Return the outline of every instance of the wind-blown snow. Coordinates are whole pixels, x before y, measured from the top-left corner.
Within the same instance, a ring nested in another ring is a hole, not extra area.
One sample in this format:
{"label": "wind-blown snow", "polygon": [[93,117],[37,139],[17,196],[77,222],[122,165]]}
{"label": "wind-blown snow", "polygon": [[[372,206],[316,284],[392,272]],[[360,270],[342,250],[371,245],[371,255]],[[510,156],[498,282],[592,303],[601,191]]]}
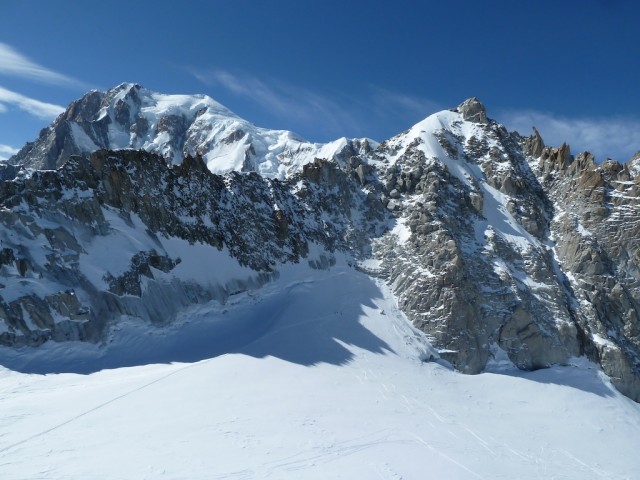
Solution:
{"label": "wind-blown snow", "polygon": [[398,310],[388,289],[342,263],[328,271],[315,271],[301,265],[284,267],[279,280],[260,292],[231,297],[225,306],[216,302],[191,308],[172,328],[154,331],[133,319],[114,333],[108,346],[46,344],[38,349],[2,350],[0,360],[0,477],[14,479],[150,479],[161,478],[210,479],[445,478],[449,479],[638,478],[640,474],[637,452],[640,447],[640,407],[614,390],[595,366],[577,358],[570,367],[559,367],[528,373],[505,369],[474,376],[459,375],[441,363],[425,363],[421,360],[435,355],[423,334],[412,328]]}

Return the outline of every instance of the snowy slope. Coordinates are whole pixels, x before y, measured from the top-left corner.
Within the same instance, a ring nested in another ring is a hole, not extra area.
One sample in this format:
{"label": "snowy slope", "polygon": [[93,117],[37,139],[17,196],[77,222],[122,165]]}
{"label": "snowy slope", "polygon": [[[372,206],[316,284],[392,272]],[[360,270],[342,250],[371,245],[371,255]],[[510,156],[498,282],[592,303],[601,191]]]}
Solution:
{"label": "snowy slope", "polygon": [[422,363],[433,352],[422,334],[411,327],[397,309],[389,290],[342,263],[325,273],[297,266],[284,269],[281,279],[257,296],[243,295],[222,306],[214,302],[186,313],[179,328],[150,332],[134,321],[115,333],[107,351],[85,344],[75,347],[47,344],[36,352],[3,350],[0,374],[0,477],[15,479],[253,479],[402,478],[406,480],[430,478],[465,479],[593,478],[628,479],[640,477],[639,447],[640,407],[614,390],[594,365],[579,359],[571,365],[526,374],[495,365],[496,372],[464,377],[440,363]]}
{"label": "snowy slope", "polygon": [[57,168],[73,154],[85,155],[100,149],[140,149],[162,155],[170,164],[180,164],[186,155],[201,155],[212,173],[226,173],[232,171],[255,171],[264,176],[281,179],[317,158],[333,159],[344,151],[366,149],[376,145],[374,141],[342,138],[325,144],[308,142],[290,131],[261,128],[241,118],[211,98],[205,95],[158,94],[136,84],[124,83],[106,92],[91,91],[74,103],[47,129],[43,130],[35,142],[24,147],[10,162],[37,168]]}
{"label": "snowy slope", "polygon": [[[257,170],[262,175],[284,177],[287,169],[310,161],[323,149],[327,155],[333,154],[339,143],[333,148],[307,142],[291,132],[260,128],[239,117],[206,95],[169,95],[156,93],[135,85],[125,84],[117,88],[118,92],[99,112],[97,121],[109,117],[109,149],[128,148],[141,149],[163,155],[170,163],[180,164],[185,154],[193,155],[201,154],[212,172],[219,173],[242,170],[244,165],[255,159]],[[122,101],[126,103],[130,118],[122,124],[117,120],[117,110]],[[141,120],[149,126],[143,134],[126,130],[127,124],[133,124]],[[184,127],[184,141],[182,147],[175,137],[183,132],[172,131]]]}

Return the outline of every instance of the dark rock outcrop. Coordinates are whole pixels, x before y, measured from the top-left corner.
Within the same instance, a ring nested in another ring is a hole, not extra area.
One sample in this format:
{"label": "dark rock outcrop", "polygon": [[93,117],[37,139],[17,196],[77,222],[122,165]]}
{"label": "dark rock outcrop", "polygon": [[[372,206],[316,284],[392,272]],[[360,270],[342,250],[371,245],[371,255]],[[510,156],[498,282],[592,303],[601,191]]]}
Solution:
{"label": "dark rock outcrop", "polygon": [[462,114],[462,118],[465,120],[476,123],[486,124],[488,120],[485,107],[476,97],[471,97],[473,98],[468,99],[460,105],[458,106],[457,110]]}

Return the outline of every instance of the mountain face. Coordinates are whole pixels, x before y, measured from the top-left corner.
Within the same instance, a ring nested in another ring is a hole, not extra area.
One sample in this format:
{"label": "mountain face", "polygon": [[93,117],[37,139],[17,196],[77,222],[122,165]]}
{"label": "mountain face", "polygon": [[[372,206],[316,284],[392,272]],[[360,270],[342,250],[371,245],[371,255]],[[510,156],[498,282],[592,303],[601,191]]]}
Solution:
{"label": "mountain face", "polygon": [[291,132],[259,128],[244,120],[207,96],[167,95],[156,93],[134,84],[123,84],[107,92],[92,91],[73,103],[50,127],[43,129],[35,142],[27,144],[9,162],[39,169],[54,169],[60,166],[72,155],[85,155],[99,149],[138,149],[162,155],[169,163],[179,164],[186,155],[201,156],[213,173],[224,173],[232,171],[254,171],[270,177],[283,178],[290,172],[316,158],[334,157],[344,150],[346,158],[370,149],[370,141],[341,139],[326,145],[309,143]]}
{"label": "mountain face", "polygon": [[385,142],[343,139],[324,145],[307,143],[291,133],[257,128],[208,98],[157,94],[128,83],[106,93],[91,92],[77,102],[10,160],[17,175],[0,186],[0,261],[2,272],[0,342],[7,347],[71,340],[100,342],[121,318],[134,318],[160,326],[170,323],[186,306],[216,299],[224,304],[236,294],[266,288],[286,264],[305,262],[317,269],[330,269],[338,256],[347,256],[354,267],[386,281],[397,297],[398,305],[414,325],[426,333],[442,357],[464,373],[477,373],[494,363],[508,361],[522,369],[531,370],[568,362],[571,357],[583,355],[600,364],[618,390],[640,402],[640,343],[637,198],[640,191],[637,162],[597,164],[588,152],[573,156],[567,146],[548,148],[537,132],[526,138],[489,119],[483,105],[475,98],[450,111],[439,112]]}

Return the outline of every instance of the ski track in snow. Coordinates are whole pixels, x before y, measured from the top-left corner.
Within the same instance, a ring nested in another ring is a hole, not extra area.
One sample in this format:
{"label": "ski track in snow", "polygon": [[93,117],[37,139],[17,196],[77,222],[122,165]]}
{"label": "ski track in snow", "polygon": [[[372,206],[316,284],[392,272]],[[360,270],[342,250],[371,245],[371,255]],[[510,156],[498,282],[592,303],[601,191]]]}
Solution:
{"label": "ski track in snow", "polygon": [[187,365],[177,370],[164,375],[157,379],[140,386],[123,394],[117,396],[109,400],[79,414],[65,421],[10,445],[0,448],[0,455],[14,448],[29,442],[68,425],[77,420],[85,416],[95,412],[122,399],[151,386],[181,372],[186,369],[200,365],[200,363]]}
{"label": "ski track in snow", "polygon": [[[115,340],[129,338],[131,348],[141,349],[140,364],[81,375],[70,373],[36,375],[0,368],[0,478],[20,479],[263,479],[381,478],[410,480],[428,478],[466,479],[603,478],[639,478],[640,470],[635,453],[639,447],[640,409],[605,383],[594,392],[593,382],[603,382],[594,366],[579,360],[575,366],[528,373],[510,372],[463,376],[438,363],[424,363],[420,360],[429,346],[423,335],[408,324],[386,287],[347,267],[339,265],[327,272],[284,273],[279,281],[266,287],[262,295],[238,297],[233,304],[199,306],[190,322],[211,322],[211,330],[195,330],[213,336],[218,316],[241,315],[266,322],[260,336],[245,335],[246,343],[202,361],[182,363],[144,363],[144,349],[151,351],[162,337],[140,329],[121,330]],[[310,362],[301,353],[316,347],[328,350]],[[180,337],[180,348],[189,348],[188,339]],[[330,340],[317,336],[323,332],[331,335]],[[86,361],[87,352],[77,354]]]}

